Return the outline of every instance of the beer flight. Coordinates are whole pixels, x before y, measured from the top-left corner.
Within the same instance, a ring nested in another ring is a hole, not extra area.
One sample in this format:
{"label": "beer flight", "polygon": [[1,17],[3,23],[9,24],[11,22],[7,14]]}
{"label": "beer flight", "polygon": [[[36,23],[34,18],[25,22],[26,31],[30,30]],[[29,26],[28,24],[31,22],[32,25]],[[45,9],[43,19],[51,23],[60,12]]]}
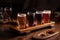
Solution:
{"label": "beer flight", "polygon": [[39,25],[41,25],[45,23],[49,23],[50,22],[50,18],[51,14],[50,16],[51,12],[52,11],[46,10],[42,11],[37,11],[34,13],[30,12],[24,13],[18,13],[17,16],[17,22],[18,24],[20,29],[24,29],[29,27],[33,27]]}

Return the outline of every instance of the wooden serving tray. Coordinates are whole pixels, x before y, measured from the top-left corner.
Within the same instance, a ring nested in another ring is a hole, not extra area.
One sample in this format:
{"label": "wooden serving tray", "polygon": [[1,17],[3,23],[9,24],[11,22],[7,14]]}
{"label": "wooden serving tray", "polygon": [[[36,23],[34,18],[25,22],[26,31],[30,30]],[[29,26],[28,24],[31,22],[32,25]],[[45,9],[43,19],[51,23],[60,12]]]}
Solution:
{"label": "wooden serving tray", "polygon": [[33,27],[29,27],[25,29],[20,29],[18,25],[18,27],[14,27],[14,29],[15,29],[21,32],[21,33],[28,32],[35,30],[42,28],[49,26],[54,26],[55,22],[49,22],[51,23],[47,23],[40,25],[38,25]]}

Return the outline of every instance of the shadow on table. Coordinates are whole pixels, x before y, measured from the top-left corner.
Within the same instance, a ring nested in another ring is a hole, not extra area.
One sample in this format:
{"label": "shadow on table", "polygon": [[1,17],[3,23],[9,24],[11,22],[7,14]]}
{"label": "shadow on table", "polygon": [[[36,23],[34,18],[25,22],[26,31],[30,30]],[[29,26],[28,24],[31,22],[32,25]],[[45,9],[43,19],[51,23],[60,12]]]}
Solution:
{"label": "shadow on table", "polygon": [[10,38],[15,37],[20,35],[18,31],[11,29],[8,30],[0,31],[0,38]]}

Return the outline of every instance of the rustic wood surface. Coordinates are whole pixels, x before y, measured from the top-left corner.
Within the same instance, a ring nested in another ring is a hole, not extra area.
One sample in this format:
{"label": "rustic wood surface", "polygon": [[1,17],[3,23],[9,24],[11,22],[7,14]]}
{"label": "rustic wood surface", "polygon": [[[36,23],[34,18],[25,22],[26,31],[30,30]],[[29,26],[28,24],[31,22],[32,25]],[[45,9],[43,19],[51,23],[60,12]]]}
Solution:
{"label": "rustic wood surface", "polygon": [[[4,25],[2,26],[0,25],[0,40],[31,40],[32,37],[36,33],[43,31],[43,30],[47,30],[47,28],[42,30],[42,29],[37,31],[31,32],[31,33],[23,34],[23,35],[19,33],[20,32],[9,27],[13,27],[13,26],[4,26]],[[56,23],[55,26],[53,28],[56,28],[56,30],[60,30],[60,23]],[[56,37],[57,36],[53,37],[51,39],[54,39],[54,40],[60,40],[60,33],[59,33],[59,36]],[[14,26],[15,28],[16,26]],[[45,40],[47,40],[46,38]],[[1,28],[3,28],[1,29]],[[60,32],[60,31],[59,32]],[[48,40],[49,40],[49,39]]]}

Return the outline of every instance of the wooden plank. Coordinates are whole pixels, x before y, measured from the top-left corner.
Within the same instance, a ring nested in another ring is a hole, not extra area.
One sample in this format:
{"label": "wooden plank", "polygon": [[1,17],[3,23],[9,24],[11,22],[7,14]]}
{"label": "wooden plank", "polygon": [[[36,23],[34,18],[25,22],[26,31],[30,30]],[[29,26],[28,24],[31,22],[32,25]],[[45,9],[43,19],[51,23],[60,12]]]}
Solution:
{"label": "wooden plank", "polygon": [[50,25],[50,26],[54,26],[55,22],[49,22],[51,23],[47,23],[40,25],[36,25],[38,26],[31,27],[24,29],[20,29],[19,26],[17,28],[13,28],[15,29],[23,33],[23,32],[27,32],[38,29],[46,27]]}

